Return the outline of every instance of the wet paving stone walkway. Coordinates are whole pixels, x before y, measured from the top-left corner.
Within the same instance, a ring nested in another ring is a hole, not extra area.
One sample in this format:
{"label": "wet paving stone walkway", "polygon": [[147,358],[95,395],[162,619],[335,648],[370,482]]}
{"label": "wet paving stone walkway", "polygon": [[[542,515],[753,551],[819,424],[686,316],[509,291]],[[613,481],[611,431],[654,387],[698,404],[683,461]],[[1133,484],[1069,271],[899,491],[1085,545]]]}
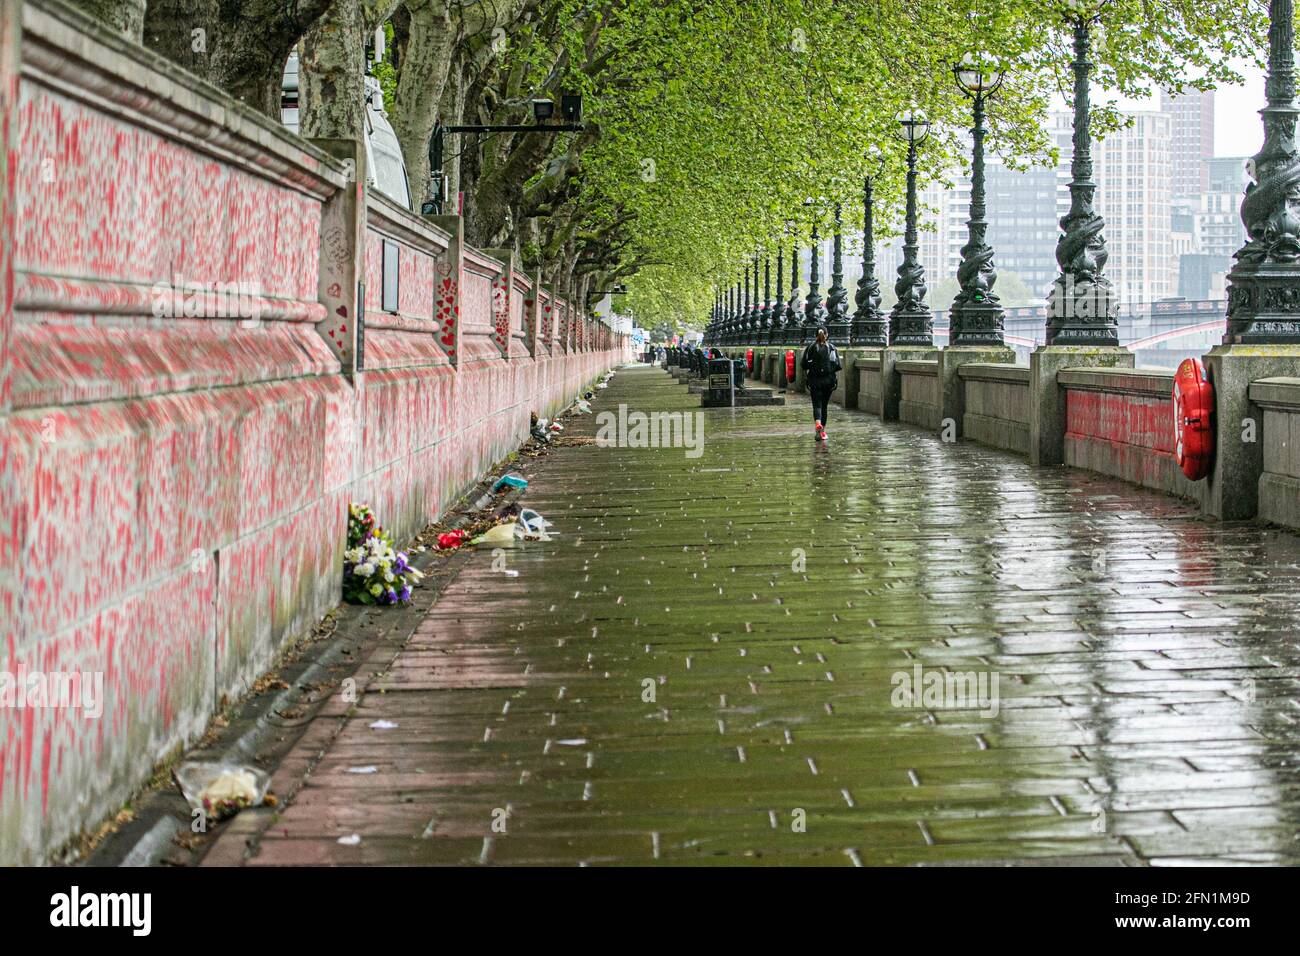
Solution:
{"label": "wet paving stone walkway", "polygon": [[[474,555],[388,671],[375,677],[292,801],[259,841],[248,864],[684,864],[945,865],[1036,862],[1104,865],[1300,861],[1300,537],[1258,525],[1208,523],[1181,501],[1071,469],[1036,469],[1011,456],[833,408],[828,446],[814,443],[806,398],[782,407],[703,410],[704,451],[576,446],[557,449],[533,471],[524,502],[554,521],[555,540]],[[596,410],[691,411],[699,401],[656,367],[622,369],[595,401]],[[581,417],[564,434],[594,436],[598,421]],[[309,732],[298,760],[315,759]]]}

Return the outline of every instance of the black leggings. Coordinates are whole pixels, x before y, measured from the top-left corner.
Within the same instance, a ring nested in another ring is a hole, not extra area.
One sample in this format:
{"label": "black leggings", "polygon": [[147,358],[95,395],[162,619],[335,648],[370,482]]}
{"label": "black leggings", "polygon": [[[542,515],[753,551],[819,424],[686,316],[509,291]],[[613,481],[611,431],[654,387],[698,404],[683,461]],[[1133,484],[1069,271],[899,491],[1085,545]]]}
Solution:
{"label": "black leggings", "polygon": [[833,385],[823,387],[811,387],[810,392],[812,403],[814,420],[826,425],[830,400],[833,390]]}

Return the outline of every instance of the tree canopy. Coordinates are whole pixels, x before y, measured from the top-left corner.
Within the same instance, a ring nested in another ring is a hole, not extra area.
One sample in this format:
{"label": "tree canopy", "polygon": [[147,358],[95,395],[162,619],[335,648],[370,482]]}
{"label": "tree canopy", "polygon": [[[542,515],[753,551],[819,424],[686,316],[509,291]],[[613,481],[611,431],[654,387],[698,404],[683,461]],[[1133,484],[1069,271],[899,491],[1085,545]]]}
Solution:
{"label": "tree canopy", "polygon": [[[813,221],[827,222],[834,202],[844,203],[846,223],[857,222],[862,176],[874,176],[879,229],[895,229],[902,207],[904,148],[894,135],[900,110],[920,108],[934,124],[920,156],[923,175],[934,177],[960,160],[960,134],[969,124],[969,102],[953,82],[952,65],[971,53],[1004,69],[1008,76],[990,111],[990,147],[1017,165],[1055,161],[1040,121],[1050,104],[1071,89],[1071,0],[419,0],[315,0],[295,6],[292,19],[264,0],[147,0],[143,40],[261,109],[275,112],[282,61],[296,43],[303,51],[303,133],[310,136],[359,135],[362,53],[368,33],[384,26],[391,50],[378,72],[389,95],[386,106],[406,157],[413,196],[424,197],[428,182],[428,143],[435,124],[526,124],[534,96],[584,95],[584,132],[450,136],[447,161],[453,195],[462,194],[467,238],[484,247],[512,246],[570,295],[590,299],[622,281],[641,324],[703,324],[716,286],[734,282],[746,257],[794,237],[805,243]],[[1087,14],[1097,14],[1093,42],[1096,86],[1124,97],[1239,81],[1228,65],[1233,59],[1259,60],[1266,47],[1266,6],[1257,0],[1083,0]],[[83,0],[83,5],[130,36],[142,0]],[[217,56],[202,58],[191,49],[194,24],[210,24]],[[1120,121],[1103,100],[1093,120],[1099,135]]]}

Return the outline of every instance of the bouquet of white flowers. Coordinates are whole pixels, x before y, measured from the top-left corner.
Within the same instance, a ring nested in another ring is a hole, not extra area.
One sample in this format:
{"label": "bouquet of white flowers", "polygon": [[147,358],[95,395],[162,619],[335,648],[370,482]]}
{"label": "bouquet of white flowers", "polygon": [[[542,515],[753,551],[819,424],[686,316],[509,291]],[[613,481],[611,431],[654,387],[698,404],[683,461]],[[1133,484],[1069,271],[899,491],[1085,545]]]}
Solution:
{"label": "bouquet of white flowers", "polygon": [[348,547],[344,554],[344,577],[343,596],[346,601],[364,604],[399,604],[409,602],[412,589],[424,576],[411,566],[407,554],[394,549],[389,534],[376,524],[369,508],[364,505],[351,504],[349,508],[349,526]]}

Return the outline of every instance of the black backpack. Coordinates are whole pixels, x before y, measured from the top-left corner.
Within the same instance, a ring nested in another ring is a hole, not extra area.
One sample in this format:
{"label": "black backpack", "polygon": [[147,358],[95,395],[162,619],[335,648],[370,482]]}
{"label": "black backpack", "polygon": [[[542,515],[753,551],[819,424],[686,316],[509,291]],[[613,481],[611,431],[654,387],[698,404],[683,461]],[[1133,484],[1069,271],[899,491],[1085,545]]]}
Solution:
{"label": "black backpack", "polygon": [[824,352],[819,344],[815,343],[810,347],[811,359],[808,372],[809,379],[821,383],[826,383],[834,380],[837,374],[843,367],[834,344],[826,343]]}

